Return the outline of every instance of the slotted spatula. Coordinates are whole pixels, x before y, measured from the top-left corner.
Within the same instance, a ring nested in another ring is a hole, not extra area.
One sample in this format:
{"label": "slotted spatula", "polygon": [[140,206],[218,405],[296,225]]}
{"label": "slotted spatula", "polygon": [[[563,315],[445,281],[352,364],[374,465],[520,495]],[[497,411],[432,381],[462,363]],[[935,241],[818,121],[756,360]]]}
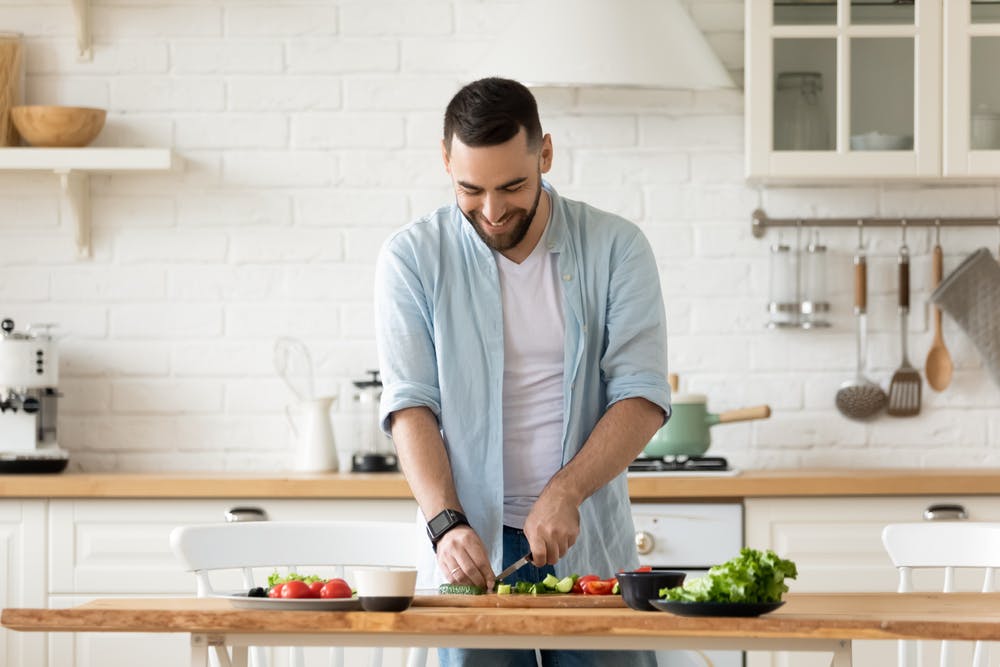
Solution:
{"label": "slotted spatula", "polygon": [[899,305],[902,359],[900,367],[893,374],[890,385],[887,411],[889,415],[900,417],[916,416],[919,412],[921,401],[921,377],[916,368],[912,366],[908,359],[907,348],[908,333],[907,332],[910,296],[909,283],[909,251],[906,243],[904,226],[902,244],[898,255],[899,273]]}

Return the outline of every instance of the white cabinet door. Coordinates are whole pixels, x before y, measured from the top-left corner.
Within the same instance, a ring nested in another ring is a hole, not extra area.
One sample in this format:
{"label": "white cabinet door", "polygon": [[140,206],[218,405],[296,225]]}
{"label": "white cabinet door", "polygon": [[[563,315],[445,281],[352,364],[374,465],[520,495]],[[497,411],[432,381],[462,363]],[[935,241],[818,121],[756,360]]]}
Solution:
{"label": "white cabinet door", "polygon": [[[881,539],[882,528],[889,523],[922,521],[924,511],[934,504],[958,504],[964,507],[970,520],[1000,521],[1000,498],[968,497],[907,497],[885,498],[854,497],[837,499],[765,498],[747,499],[745,503],[745,533],[747,546],[760,549],[772,549],[797,563],[799,577],[788,584],[794,592],[896,591],[898,582],[896,570],[885,552]],[[750,652],[748,656],[747,667],[828,667],[831,657],[819,654]],[[861,641],[854,643],[854,667],[890,667],[896,664],[896,642]],[[925,590],[941,590],[944,582],[939,573],[925,573],[925,577],[915,578],[915,588]],[[938,642],[920,642],[925,666],[936,665]],[[956,645],[956,664],[971,664],[972,643],[959,641]],[[967,590],[980,590],[982,573],[976,578],[958,578],[956,585]]]}
{"label": "white cabinet door", "polygon": [[941,176],[941,59],[942,17],[941,0],[922,0],[912,3],[793,0],[746,0],[746,112],[747,178],[753,181],[790,182],[830,178],[846,180],[877,178],[917,178]]}
{"label": "white cabinet door", "polygon": [[995,176],[1000,173],[1000,82],[996,75],[996,65],[1000,58],[1000,5],[980,0],[948,1],[945,6],[944,97],[943,121],[944,133],[944,175],[949,176]]}
{"label": "white cabinet door", "polygon": [[[46,585],[44,563],[46,524],[45,501],[2,500],[0,504],[0,603],[4,607],[44,607]],[[0,628],[0,663],[7,665],[45,665],[45,635],[40,633],[15,632]]]}

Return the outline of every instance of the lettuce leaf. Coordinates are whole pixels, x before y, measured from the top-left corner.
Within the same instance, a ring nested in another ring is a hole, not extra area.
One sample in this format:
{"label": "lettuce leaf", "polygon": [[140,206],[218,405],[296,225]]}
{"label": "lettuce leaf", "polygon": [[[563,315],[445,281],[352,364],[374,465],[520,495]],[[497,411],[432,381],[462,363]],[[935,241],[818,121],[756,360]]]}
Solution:
{"label": "lettuce leaf", "polygon": [[782,595],[789,590],[785,580],[797,578],[797,569],[794,562],[780,558],[774,551],[768,550],[764,552],[749,548],[743,548],[738,556],[720,565],[713,566],[705,576],[689,579],[680,587],[660,589],[659,596],[667,600],[695,602],[750,603],[780,602]]}

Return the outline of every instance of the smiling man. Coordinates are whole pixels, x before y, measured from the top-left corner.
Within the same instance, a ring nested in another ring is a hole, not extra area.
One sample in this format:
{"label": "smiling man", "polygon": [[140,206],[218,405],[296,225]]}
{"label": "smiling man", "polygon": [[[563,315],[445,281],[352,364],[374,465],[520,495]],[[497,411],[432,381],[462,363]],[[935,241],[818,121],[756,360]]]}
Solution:
{"label": "smiling man", "polygon": [[[455,192],[455,201],[395,233],[382,248],[376,270],[376,331],[383,382],[381,425],[391,435],[429,537],[421,558],[419,587],[447,582],[492,587],[497,572],[530,551],[532,562],[507,580],[540,580],[548,573],[610,575],[638,565],[624,470],[669,415],[665,320],[659,278],[650,245],[634,223],[560,195],[542,178],[553,162],[552,138],[542,132],[535,99],[521,83],[490,77],[464,86],[450,102],[445,114],[442,156]],[[656,665],[652,654],[645,652],[541,651],[542,665]],[[439,652],[442,665],[536,665],[535,651],[446,649]]]}

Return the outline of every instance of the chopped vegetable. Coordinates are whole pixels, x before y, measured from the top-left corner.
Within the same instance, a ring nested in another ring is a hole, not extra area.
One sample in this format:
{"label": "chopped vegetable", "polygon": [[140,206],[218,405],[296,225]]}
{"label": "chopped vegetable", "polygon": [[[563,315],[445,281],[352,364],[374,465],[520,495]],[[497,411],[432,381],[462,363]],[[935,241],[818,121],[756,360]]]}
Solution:
{"label": "chopped vegetable", "polygon": [[754,603],[780,602],[782,596],[788,589],[785,579],[797,578],[797,569],[794,562],[780,558],[774,551],[768,550],[764,552],[749,548],[743,548],[738,556],[720,565],[713,566],[705,576],[689,579],[680,587],[660,589],[659,596],[668,600],[695,602]]}
{"label": "chopped vegetable", "polygon": [[469,595],[482,595],[486,592],[483,588],[478,586],[465,584],[458,584],[444,583],[439,586],[439,594],[446,594]]}

